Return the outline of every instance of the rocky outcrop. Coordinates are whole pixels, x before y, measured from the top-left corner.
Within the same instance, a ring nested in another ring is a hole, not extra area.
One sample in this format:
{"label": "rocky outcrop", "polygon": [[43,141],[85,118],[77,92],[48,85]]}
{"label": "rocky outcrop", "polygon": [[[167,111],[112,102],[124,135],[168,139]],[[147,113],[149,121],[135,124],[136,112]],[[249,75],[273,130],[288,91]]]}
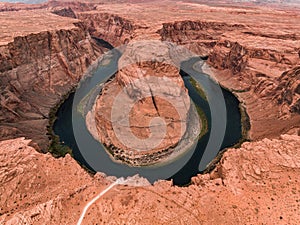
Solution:
{"label": "rocky outcrop", "polygon": [[[0,103],[1,107],[0,114],[0,137],[2,140],[18,136],[24,136],[32,139],[39,145],[42,150],[47,150],[48,140],[46,135],[50,109],[54,107],[79,81],[90,64],[103,52],[93,41],[82,25],[77,21],[71,21],[68,28],[58,28],[54,30],[39,32],[22,36],[15,37],[13,41],[0,46],[0,88],[1,96]],[[49,14],[45,14],[51,18],[53,17]],[[75,22],[76,26],[71,23]]]}
{"label": "rocky outcrop", "polygon": [[110,43],[114,46],[119,46],[128,43],[133,37],[134,26],[133,22],[132,22],[117,15],[107,13],[91,12],[85,12],[81,13],[78,13],[78,19],[82,20],[86,25],[91,35],[104,40]]}
{"label": "rocky outcrop", "polygon": [[57,15],[65,17],[76,18],[76,14],[75,13],[72,9],[73,8],[68,7],[68,8],[57,9],[52,11],[52,13],[56,14]]}
{"label": "rocky outcrop", "polygon": [[278,79],[278,83],[279,83],[278,87],[276,88],[277,94],[277,100],[278,104],[282,105],[282,111],[284,111],[284,108],[288,110],[292,113],[296,113],[300,114],[300,66],[296,67],[291,70],[287,71],[281,75]]}
{"label": "rocky outcrop", "polygon": [[213,50],[209,56],[209,63],[213,65],[216,69],[218,69],[222,70],[227,69],[231,71],[233,75],[238,75],[244,72],[249,57],[247,49],[236,42],[235,43],[226,40],[222,41],[219,41],[216,45],[214,51]]}
{"label": "rocky outcrop", "polygon": [[[128,45],[119,61],[119,69],[114,79],[106,84],[104,86],[101,94],[96,101],[94,108],[87,119],[87,123],[93,136],[107,147],[115,159],[124,161],[129,164],[138,166],[152,164],[165,159],[169,155],[175,151],[174,148],[181,140],[186,132],[189,113],[196,113],[190,110],[190,100],[182,79],[179,74],[179,69],[173,64],[170,57],[171,47],[161,42],[138,42],[133,44]],[[197,122],[191,122],[197,125],[197,131],[200,129]],[[96,128],[91,128],[94,121]]]}
{"label": "rocky outcrop", "polygon": [[196,21],[192,21],[189,20],[185,21],[180,21],[172,23],[164,23],[162,28],[158,31],[161,36],[162,41],[168,41],[177,43],[186,47],[196,53],[202,56],[207,56],[220,38],[224,32],[239,30],[245,27],[241,24],[227,24],[223,22],[216,22]]}
{"label": "rocky outcrop", "polygon": [[[293,114],[299,114],[298,106],[299,93],[297,93],[297,88],[299,77],[297,74],[299,67],[300,59],[296,50],[286,50],[284,53],[273,49],[261,49],[253,48],[250,46],[242,46],[240,43],[223,40],[217,43],[209,57],[209,63],[217,69],[225,70],[229,70],[232,75],[237,77],[240,82],[245,85],[241,89],[253,91],[257,98],[263,98],[271,104],[277,105],[277,104],[281,105],[278,109],[277,116],[281,118],[289,118],[293,117]],[[293,40],[293,36],[287,36],[283,37],[279,36],[272,36],[266,38],[275,38],[287,40],[287,42]]]}
{"label": "rocky outcrop", "polygon": [[[243,224],[248,223],[297,224],[300,218],[299,209],[299,191],[300,159],[299,155],[300,137],[295,135],[282,135],[280,139],[265,139],[259,142],[245,143],[238,149],[229,149],[211,173],[197,176],[192,179],[192,184],[187,187],[173,187],[170,181],[160,181],[151,186],[146,182],[140,179],[123,185],[116,186],[92,205],[84,217],[83,224],[109,223],[113,221],[126,224],[131,221],[138,224],[165,224],[173,221],[191,224]],[[60,159],[55,159],[50,155],[37,153],[35,149],[28,146],[29,140],[19,139],[0,142],[0,162],[2,166],[0,176],[0,191],[1,197],[0,220],[2,224],[16,224],[20,223],[39,224],[76,224],[85,205],[107,187],[116,178],[108,177],[99,173],[93,176],[88,175],[69,155]]]}
{"label": "rocky outcrop", "polygon": [[[1,166],[0,185],[0,191],[1,195],[0,204],[0,223],[11,224],[58,224],[75,224],[77,220],[77,216],[71,216],[75,211],[79,218],[79,213],[85,202],[80,196],[89,195],[95,193],[96,189],[104,187],[106,182],[105,177],[97,176],[93,178],[85,171],[80,167],[76,161],[72,159],[70,155],[66,155],[64,158],[56,159],[49,154],[42,154],[27,145],[31,142],[22,138],[0,142],[0,162]],[[70,207],[65,208],[68,201],[70,203]]]}
{"label": "rocky outcrop", "polygon": [[[290,89],[290,98],[294,99],[293,103],[286,104],[281,105],[281,97],[274,97],[284,95],[282,88],[286,87],[288,83],[297,84],[297,77],[293,76],[284,76],[284,74],[292,74],[286,71],[295,71],[294,67],[298,65],[300,62],[297,52],[287,49],[284,53],[280,51],[272,49],[260,49],[247,45],[243,45],[236,42],[230,42],[222,39],[215,47],[209,57],[208,63],[219,70],[224,71],[217,75],[225,87],[229,83],[236,83],[236,85],[231,85],[233,90],[236,90],[236,93],[245,104],[249,115],[252,129],[252,138],[256,138],[269,136],[273,136],[279,133],[283,130],[287,131],[291,126],[299,124],[299,113],[291,108],[297,102],[298,95],[294,89]],[[272,127],[271,133],[265,132],[267,127]],[[289,39],[285,42],[289,43],[291,40]],[[250,94],[253,98],[248,98]],[[257,101],[254,103],[254,98]],[[215,74],[219,72],[215,71]]]}

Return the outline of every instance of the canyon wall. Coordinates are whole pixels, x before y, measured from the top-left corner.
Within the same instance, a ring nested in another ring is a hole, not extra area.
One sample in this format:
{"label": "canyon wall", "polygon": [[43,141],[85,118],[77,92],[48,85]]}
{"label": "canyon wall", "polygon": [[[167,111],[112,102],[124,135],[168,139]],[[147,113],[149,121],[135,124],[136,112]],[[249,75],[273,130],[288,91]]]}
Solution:
{"label": "canyon wall", "polygon": [[18,136],[24,136],[33,139],[39,146],[43,150],[47,150],[48,140],[46,135],[50,109],[52,108],[77,84],[88,67],[104,51],[96,45],[84,28],[82,23],[78,22],[69,29],[59,29],[31,34],[14,38],[12,42],[0,46],[0,81],[1,99],[0,122],[1,120],[0,136],[1,140],[8,139]]}
{"label": "canyon wall", "polygon": [[97,12],[85,12],[77,14],[78,18],[84,22],[88,28],[89,33],[93,36],[100,38],[108,42],[114,46],[119,47],[120,45],[127,44],[133,37],[132,35],[135,28],[134,24],[130,20],[122,18],[120,16],[107,13],[101,13]]}
{"label": "canyon wall", "polygon": [[161,41],[168,41],[183,45],[192,51],[202,56],[208,56],[217,42],[221,37],[223,33],[240,29],[244,27],[243,25],[237,24],[230,25],[223,22],[216,22],[196,21],[192,21],[188,20],[186,21],[180,21],[172,23],[164,23],[162,27],[158,32],[161,36]]}
{"label": "canyon wall", "polygon": [[[105,51],[107,51],[106,46],[102,46],[93,37],[104,39],[115,45],[119,45],[128,42],[132,37],[130,36],[134,28],[130,21],[115,15],[96,13],[92,12],[88,13],[81,13],[87,6],[73,3],[67,4],[72,6],[76,11],[69,7],[66,7],[55,2],[51,2],[49,10],[55,14],[40,11],[38,15],[45,13],[49,20],[57,20],[57,24],[55,28],[43,31],[32,33],[25,33],[15,37],[11,40],[2,43],[0,47],[0,69],[1,97],[0,102],[1,106],[0,119],[0,140],[23,136],[32,139],[38,149],[46,151],[49,144],[47,133],[50,109],[54,107],[63,99],[66,94],[76,86],[90,65]],[[17,12],[27,21],[27,16],[30,16],[30,11]],[[62,20],[68,25],[59,27],[59,20]],[[82,21],[72,19],[78,16]],[[64,20],[58,16],[69,17]],[[45,23],[47,19],[40,21],[40,23]],[[26,30],[26,24],[24,30]]]}
{"label": "canyon wall", "polygon": [[[246,108],[250,118],[251,126],[250,138],[256,139],[269,136],[270,137],[275,136],[285,130],[286,132],[291,127],[300,123],[299,102],[299,92],[298,94],[300,55],[299,56],[300,36],[295,33],[284,33],[272,31],[263,27],[248,26],[242,23],[205,22],[203,21],[181,21],[172,23],[165,23],[159,32],[162,40],[174,42],[185,46],[199,55],[208,57],[206,69],[205,71],[217,80],[221,85],[230,90],[235,94]],[[273,128],[267,131],[269,127]]]}
{"label": "canyon wall", "polygon": [[300,66],[298,66],[286,72],[285,72],[278,78],[278,82],[279,84],[276,88],[277,94],[276,98],[278,104],[282,105],[282,108],[285,107],[285,110],[288,110],[293,113],[296,113],[300,114]]}

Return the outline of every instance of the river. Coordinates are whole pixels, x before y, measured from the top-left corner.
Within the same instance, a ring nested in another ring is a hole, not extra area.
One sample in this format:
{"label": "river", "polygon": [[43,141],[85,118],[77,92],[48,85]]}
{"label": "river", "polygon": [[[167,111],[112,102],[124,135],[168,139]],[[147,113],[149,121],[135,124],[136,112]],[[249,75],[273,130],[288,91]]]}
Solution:
{"label": "river", "polygon": [[[145,177],[152,183],[160,179],[173,179],[174,185],[184,185],[189,183],[191,178],[199,173],[199,166],[210,137],[212,128],[212,119],[210,107],[207,101],[201,97],[190,81],[190,78],[187,73],[180,71],[186,87],[189,91],[189,95],[193,102],[204,111],[208,122],[208,132],[197,142],[194,150],[192,149],[176,160],[168,164],[156,167],[131,167],[124,164],[117,163],[110,158],[102,145],[91,136],[86,127],[85,122],[80,113],[72,112],[72,106],[74,99],[74,92],[69,96],[59,108],[56,115],[57,119],[54,124],[53,129],[55,133],[60,137],[61,142],[68,146],[72,149],[74,157],[79,163],[94,171],[99,171],[111,176],[122,177],[131,176],[138,174]],[[238,99],[230,92],[222,88],[222,92],[224,97],[226,108],[226,118],[221,118],[227,120],[225,134],[223,141],[219,139],[221,146],[215,151],[219,151],[227,147],[233,146],[241,140],[242,136],[242,131],[241,116]],[[207,96],[214,97],[215,93],[214,85],[216,83],[206,75],[193,70],[196,75],[200,77],[201,85],[205,85],[205,92]],[[87,94],[92,87],[100,81],[93,77],[86,80],[80,87],[80,91],[83,95]],[[190,65],[201,59],[194,58],[189,61],[185,62],[185,65]],[[97,70],[95,73],[105,72],[103,67],[102,71]],[[80,135],[80,141],[74,139]],[[212,153],[211,158],[216,156]],[[79,104],[78,100],[75,104]],[[88,158],[88,162],[84,159]]]}

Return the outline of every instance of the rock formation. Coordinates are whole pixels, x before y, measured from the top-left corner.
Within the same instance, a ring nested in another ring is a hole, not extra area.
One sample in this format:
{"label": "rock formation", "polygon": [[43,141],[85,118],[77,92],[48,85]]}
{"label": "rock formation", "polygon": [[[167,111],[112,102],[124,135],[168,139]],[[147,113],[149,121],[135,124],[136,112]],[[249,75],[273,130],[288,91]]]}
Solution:
{"label": "rock formation", "polygon": [[[20,12],[4,12],[0,14],[1,22],[2,34],[0,50],[0,79],[1,89],[0,133],[1,139],[7,139],[18,136],[24,136],[32,138],[44,151],[47,150],[48,140],[46,135],[50,109],[54,107],[61,99],[65,95],[77,84],[89,66],[103,51],[93,41],[82,25],[82,23],[77,20],[56,16],[52,14],[41,11],[32,12],[28,11]],[[19,20],[13,20],[14,16],[18,16]],[[36,28],[33,23],[40,25]],[[8,26],[12,28],[7,30]]]}
{"label": "rock formation", "polygon": [[[293,72],[297,70],[300,60],[299,54],[300,38],[295,31],[298,29],[298,24],[290,23],[279,24],[272,20],[273,12],[265,13],[262,19],[269,21],[274,24],[270,26],[258,24],[250,16],[255,12],[251,9],[245,10],[243,14],[233,10],[225,9],[221,12],[229,15],[224,19],[219,19],[212,11],[205,14],[212,21],[198,21],[188,20],[170,23],[164,23],[163,27],[159,32],[163,40],[171,41],[184,45],[194,51],[203,56],[208,56],[207,67],[206,72],[212,75],[223,86],[228,88],[236,94],[245,107],[250,118],[251,128],[249,139],[258,139],[264,137],[274,137],[283,130],[288,131],[291,126],[300,123],[299,113],[297,113],[297,103],[298,95],[295,91],[297,84],[297,76],[290,76]],[[280,96],[283,88],[289,84],[295,85],[293,91],[289,92],[294,101],[281,106],[281,98],[274,98],[274,96]],[[298,19],[298,15],[290,14]],[[271,28],[276,26],[276,30]]]}
{"label": "rock formation", "polygon": [[[93,178],[85,171],[68,155],[64,158],[56,159],[50,154],[42,154],[27,145],[31,142],[22,138],[2,141],[0,146],[1,178],[0,176],[1,210],[0,214],[1,216],[0,223],[11,224],[38,224],[42,223],[47,224],[65,224],[70,223],[75,224],[77,217],[72,214],[78,209],[76,214],[80,215],[80,208],[85,204],[80,195],[88,195],[96,192],[95,187],[100,188],[105,186],[106,181],[100,176]],[[70,207],[65,211],[66,201],[70,201]],[[63,211],[66,213],[64,216],[60,213]]]}
{"label": "rock formation", "polygon": [[[290,113],[296,113],[300,114],[300,66],[298,66],[286,72],[285,72],[278,78],[278,82],[279,84],[276,89],[278,94],[277,93],[277,98],[278,104],[282,104],[282,108],[284,108],[288,110],[287,115],[290,111]],[[284,109],[281,110],[284,112]]]}
{"label": "rock formation", "polygon": [[75,18],[76,20],[76,15],[74,11],[73,12],[72,8],[68,7],[69,8],[56,9],[53,11],[51,12],[53,13],[60,16],[67,17]]}
{"label": "rock formation", "polygon": [[[90,207],[84,219],[82,224],[104,224],[114,221],[119,223],[150,224],[182,223],[187,224],[243,224],[248,223],[297,224],[300,218],[299,180],[300,170],[300,137],[295,135],[282,135],[280,139],[265,139],[258,142],[244,143],[240,149],[229,149],[224,154],[221,161],[211,173],[192,178],[192,184],[187,187],[172,186],[171,182],[165,181],[158,182],[151,186],[146,182],[141,181],[144,186],[136,187],[119,185],[112,189]],[[0,142],[0,161],[1,165],[0,188],[1,199],[0,218],[1,224],[76,224],[85,205],[112,182],[115,178],[106,177],[99,173],[93,176],[89,175],[67,154],[65,158],[55,159],[50,155],[38,153],[33,148],[28,146],[29,140],[19,139]]]}
{"label": "rock formation", "polygon": [[[139,42],[128,45],[122,55],[119,61],[119,70],[113,80],[104,85],[101,95],[97,99],[92,113],[95,118],[95,120],[88,116],[87,121],[88,127],[92,126],[90,123],[95,121],[96,128],[90,129],[96,139],[109,148],[115,158],[126,161],[128,164],[143,165],[154,163],[171,154],[186,132],[189,114],[194,113],[195,115],[195,110],[190,110],[190,100],[186,89],[179,73],[179,70],[170,57],[173,48],[166,43],[158,42]],[[198,126],[196,130],[200,131],[197,116],[195,121],[191,122],[190,129],[194,128],[194,125]],[[97,130],[96,135],[93,130]],[[187,142],[185,145],[190,146]]]}
{"label": "rock formation", "polygon": [[91,35],[106,40],[114,46],[118,47],[123,44],[126,44],[133,38],[132,34],[134,29],[134,26],[132,22],[117,15],[106,13],[101,13],[97,12],[89,12],[87,13],[83,12],[78,14],[78,18],[86,24]]}

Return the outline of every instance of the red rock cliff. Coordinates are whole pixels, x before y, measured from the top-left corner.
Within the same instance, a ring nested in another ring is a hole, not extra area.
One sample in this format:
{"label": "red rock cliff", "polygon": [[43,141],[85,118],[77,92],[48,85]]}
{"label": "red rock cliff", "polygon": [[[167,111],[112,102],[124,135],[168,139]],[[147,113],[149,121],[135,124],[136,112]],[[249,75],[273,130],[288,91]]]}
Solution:
{"label": "red rock cliff", "polygon": [[[46,128],[50,109],[56,105],[62,98],[66,94],[76,85],[83,75],[88,67],[103,51],[93,42],[81,23],[75,20],[69,23],[68,27],[61,28],[57,27],[52,30],[33,33],[15,37],[11,42],[3,43],[0,47],[0,87],[1,97],[0,102],[1,106],[0,117],[0,139],[7,139],[18,136],[23,136],[31,138],[40,145],[41,149],[45,150],[48,143],[46,132]],[[50,20],[60,20],[62,17],[46,14]],[[27,17],[27,12],[23,12],[24,16]]]}

